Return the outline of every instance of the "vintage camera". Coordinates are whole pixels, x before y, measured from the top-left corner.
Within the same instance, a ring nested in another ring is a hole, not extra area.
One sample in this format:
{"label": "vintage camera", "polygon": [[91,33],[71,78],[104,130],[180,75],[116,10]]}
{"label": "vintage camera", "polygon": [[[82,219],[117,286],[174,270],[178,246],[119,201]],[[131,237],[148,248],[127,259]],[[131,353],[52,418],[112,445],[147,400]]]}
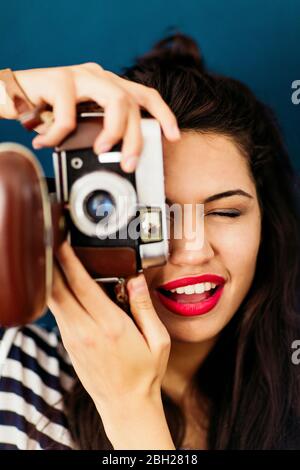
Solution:
{"label": "vintage camera", "polygon": [[168,240],[166,219],[162,147],[160,125],[153,118],[143,118],[141,123],[144,145],[136,171],[130,174],[123,172],[120,165],[120,143],[108,152],[97,155],[93,152],[93,144],[102,127],[103,111],[87,111],[77,113],[77,128],[53,151],[53,159],[55,178],[55,191],[51,192],[39,163],[32,152],[17,143],[0,143],[0,184],[1,220],[0,255],[2,260],[0,274],[2,288],[0,296],[0,324],[6,326],[25,324],[41,316],[45,312],[47,297],[51,293],[54,255],[63,240],[67,238],[84,265],[93,278],[107,286],[112,285],[123,287],[115,293],[120,301],[126,297],[124,286],[125,279],[149,267],[164,264],[168,256]]}
{"label": "vintage camera", "polygon": [[102,126],[103,116],[101,112],[80,113],[76,131],[54,150],[53,156],[57,198],[67,209],[67,221],[69,232],[69,240],[77,255],[94,278],[104,281],[131,275],[149,267],[163,264],[167,259],[168,247],[166,224],[163,161],[160,126],[156,120],[148,118],[142,119],[141,125],[144,144],[137,169],[134,173],[128,174],[121,169],[121,144],[116,145],[109,152],[96,155],[91,147]]}

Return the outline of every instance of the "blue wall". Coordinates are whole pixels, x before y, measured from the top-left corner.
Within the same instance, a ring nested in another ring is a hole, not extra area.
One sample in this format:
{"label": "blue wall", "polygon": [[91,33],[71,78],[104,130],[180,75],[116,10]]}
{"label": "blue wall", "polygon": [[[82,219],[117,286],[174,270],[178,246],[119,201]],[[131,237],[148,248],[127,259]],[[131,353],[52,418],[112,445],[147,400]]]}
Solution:
{"label": "blue wall", "polygon": [[[35,0],[22,1],[11,0],[2,4],[0,12],[0,68],[9,67],[16,70],[20,69],[73,64],[88,61],[96,61],[117,73],[123,65],[128,65],[135,56],[144,52],[167,32],[168,28],[174,26],[196,38],[202,50],[208,66],[216,71],[233,76],[245,82],[266,102],[276,111],[295,167],[300,171],[300,105],[296,106],[291,103],[291,82],[300,78],[300,0],[155,0],[149,1],[123,0],[88,0],[84,2],[76,0],[46,0],[42,2]],[[31,137],[17,122],[0,122],[0,141],[11,140],[21,142],[30,146]],[[47,175],[52,175],[50,150],[43,150],[38,152]]]}

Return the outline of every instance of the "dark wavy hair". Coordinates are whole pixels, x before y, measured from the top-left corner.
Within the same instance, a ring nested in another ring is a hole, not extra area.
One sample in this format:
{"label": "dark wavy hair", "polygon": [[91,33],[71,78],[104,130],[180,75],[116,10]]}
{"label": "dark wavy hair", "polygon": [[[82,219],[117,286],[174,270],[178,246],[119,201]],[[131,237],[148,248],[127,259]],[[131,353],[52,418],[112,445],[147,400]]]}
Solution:
{"label": "dark wavy hair", "polygon": [[[300,245],[299,188],[273,112],[255,97],[248,87],[236,80],[207,71],[196,43],[190,37],[177,33],[159,42],[149,53],[137,59],[135,64],[124,72],[123,77],[156,89],[174,112],[182,132],[211,132],[231,137],[246,158],[255,183],[262,215],[262,236],[254,279],[249,291],[231,321],[222,331],[216,344],[193,378],[191,385],[199,396],[206,396],[211,404],[209,414],[208,449],[269,449],[300,448],[299,369],[291,361],[293,340],[300,339],[299,316],[299,261]],[[113,449],[106,435],[99,415],[91,399],[78,380],[71,391],[65,397],[65,407],[73,439],[81,449]],[[182,444],[185,432],[185,420],[181,409],[162,391],[165,413],[175,445],[178,449]]]}

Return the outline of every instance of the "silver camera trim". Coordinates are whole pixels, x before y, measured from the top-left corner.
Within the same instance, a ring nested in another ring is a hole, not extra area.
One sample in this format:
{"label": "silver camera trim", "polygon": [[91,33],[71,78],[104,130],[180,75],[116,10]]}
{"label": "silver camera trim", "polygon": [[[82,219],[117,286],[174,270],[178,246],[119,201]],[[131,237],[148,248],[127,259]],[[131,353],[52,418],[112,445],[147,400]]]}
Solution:
{"label": "silver camera trim", "polygon": [[[142,268],[145,269],[152,266],[161,265],[166,263],[169,255],[169,247],[167,231],[166,209],[165,204],[165,192],[163,158],[160,124],[157,120],[151,118],[141,119],[141,128],[144,141],[144,146],[136,170],[136,188],[139,204],[149,207],[160,207],[162,216],[162,234],[163,240],[159,242],[144,243],[139,245],[139,250]],[[154,177],[159,174],[159,178]]]}
{"label": "silver camera trim", "polygon": [[[73,185],[71,189],[69,201],[70,207],[70,215],[76,227],[83,233],[88,236],[95,237],[107,237],[115,233],[128,224],[129,219],[135,216],[137,207],[137,201],[135,189],[129,181],[117,174],[113,172],[105,170],[99,170],[85,175],[78,179]],[[89,220],[84,209],[84,202],[87,196],[93,192],[100,189],[109,192],[116,202],[116,209],[110,217],[108,228],[101,230],[101,224],[98,222],[93,222]]]}

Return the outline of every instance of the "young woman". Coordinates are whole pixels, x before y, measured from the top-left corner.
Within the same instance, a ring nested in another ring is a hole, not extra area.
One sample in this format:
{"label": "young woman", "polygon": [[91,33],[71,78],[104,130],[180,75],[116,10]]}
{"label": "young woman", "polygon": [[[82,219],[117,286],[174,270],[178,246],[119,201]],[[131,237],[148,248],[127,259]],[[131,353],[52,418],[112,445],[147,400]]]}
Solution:
{"label": "young woman", "polygon": [[[188,249],[188,238],[170,239],[170,255],[166,265],[150,269],[127,283],[133,320],[121,310],[89,276],[66,242],[61,248],[55,272],[53,290],[49,305],[56,318],[60,333],[46,331],[37,326],[2,331],[2,374],[0,382],[0,448],[159,449],[269,449],[300,448],[299,367],[292,362],[293,342],[300,339],[299,316],[299,264],[300,228],[295,179],[273,115],[269,109],[256,99],[249,89],[238,81],[210,73],[205,69],[196,44],[186,36],[176,35],[160,42],[120,78],[91,63],[85,68],[65,68],[64,94],[54,86],[48,98],[42,85],[62,70],[28,71],[17,73],[17,78],[34,103],[42,98],[56,106],[56,125],[34,140],[40,145],[55,145],[74,125],[74,103],[88,97],[107,107],[106,129],[94,144],[98,152],[108,148],[122,136],[126,135],[124,154],[132,157],[127,169],[133,171],[141,145],[138,127],[140,105],[160,120],[165,136],[163,140],[166,194],[168,202],[178,205],[204,203],[204,243],[196,249]],[[174,114],[181,132],[179,140]]]}

